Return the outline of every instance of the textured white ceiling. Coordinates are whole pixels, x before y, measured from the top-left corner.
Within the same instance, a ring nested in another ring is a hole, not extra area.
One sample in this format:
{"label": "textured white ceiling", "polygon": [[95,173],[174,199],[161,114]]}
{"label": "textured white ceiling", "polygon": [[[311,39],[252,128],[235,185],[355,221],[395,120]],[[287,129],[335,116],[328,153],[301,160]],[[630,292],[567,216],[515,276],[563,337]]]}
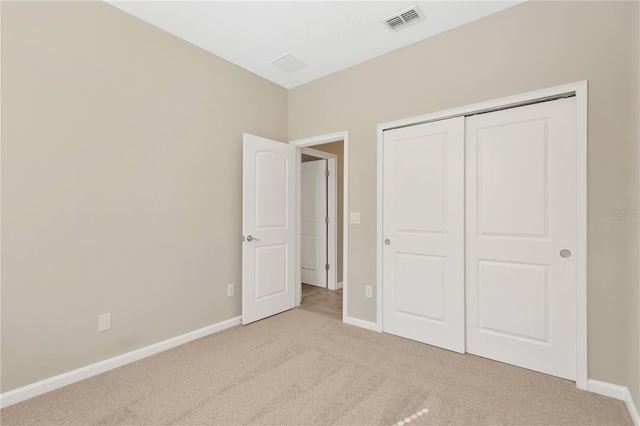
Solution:
{"label": "textured white ceiling", "polygon": [[[507,1],[319,1],[157,1],[149,0],[133,1],[105,0],[110,4],[206,50],[286,88],[292,88],[332,73],[518,4],[523,0]],[[382,22],[384,19],[416,4],[425,16],[424,20],[392,33]],[[270,62],[286,54],[291,54],[309,66],[291,74],[276,67]]]}

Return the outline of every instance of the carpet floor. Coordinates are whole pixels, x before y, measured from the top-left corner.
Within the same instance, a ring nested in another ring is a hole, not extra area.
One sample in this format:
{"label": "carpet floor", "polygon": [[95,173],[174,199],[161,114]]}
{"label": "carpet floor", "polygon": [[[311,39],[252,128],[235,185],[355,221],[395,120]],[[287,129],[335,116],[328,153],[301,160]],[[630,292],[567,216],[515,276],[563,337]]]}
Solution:
{"label": "carpet floor", "polygon": [[576,389],[576,383],[470,355],[462,355],[394,336],[350,326],[325,315],[295,309],[247,326],[238,326],[6,408],[0,411],[2,425],[339,425],[439,425],[631,425],[632,421],[623,402]]}

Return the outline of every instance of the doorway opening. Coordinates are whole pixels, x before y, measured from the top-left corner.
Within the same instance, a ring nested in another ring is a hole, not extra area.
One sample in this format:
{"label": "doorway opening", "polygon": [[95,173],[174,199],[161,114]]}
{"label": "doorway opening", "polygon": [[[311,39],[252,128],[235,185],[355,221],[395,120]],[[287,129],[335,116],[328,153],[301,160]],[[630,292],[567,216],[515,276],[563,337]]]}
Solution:
{"label": "doorway opening", "polygon": [[[347,186],[348,182],[347,154],[348,150],[348,132],[340,132],[291,142],[297,149],[298,202],[297,219],[297,232],[296,307],[340,319],[347,318],[346,300],[347,284],[347,263],[348,231],[345,221],[348,202]],[[322,181],[321,170],[326,170],[326,195],[318,195],[315,190]],[[326,232],[326,246],[318,242],[321,232]]]}
{"label": "doorway opening", "polygon": [[301,151],[300,180],[300,243],[301,260],[300,264],[301,280],[303,284],[335,290],[338,281],[337,276],[337,198],[336,171],[337,155],[304,147]]}

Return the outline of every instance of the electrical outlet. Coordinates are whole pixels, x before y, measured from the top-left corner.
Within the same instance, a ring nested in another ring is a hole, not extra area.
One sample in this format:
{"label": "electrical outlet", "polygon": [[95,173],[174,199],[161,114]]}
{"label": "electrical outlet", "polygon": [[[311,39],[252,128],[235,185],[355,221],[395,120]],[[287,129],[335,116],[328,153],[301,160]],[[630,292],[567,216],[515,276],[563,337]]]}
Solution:
{"label": "electrical outlet", "polygon": [[368,298],[372,298],[373,296],[372,286],[368,285],[369,286],[365,286],[365,297]]}
{"label": "electrical outlet", "polygon": [[107,314],[102,314],[98,316],[98,332],[101,332],[106,331],[111,329],[112,327],[111,313],[105,313]]}
{"label": "electrical outlet", "polygon": [[232,283],[227,285],[227,296],[230,297],[234,296],[235,292],[235,285]]}

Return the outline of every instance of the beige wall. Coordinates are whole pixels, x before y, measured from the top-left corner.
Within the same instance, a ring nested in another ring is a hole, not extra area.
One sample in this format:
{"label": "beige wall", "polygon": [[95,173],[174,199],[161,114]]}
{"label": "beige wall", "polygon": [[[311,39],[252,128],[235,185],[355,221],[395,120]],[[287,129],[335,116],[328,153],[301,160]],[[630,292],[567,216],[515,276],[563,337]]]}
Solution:
{"label": "beige wall", "polygon": [[[349,164],[349,209],[361,212],[362,224],[349,228],[348,312],[351,316],[370,321],[376,321],[376,301],[364,298],[364,286],[376,284],[376,124],[581,80],[589,80],[588,263],[589,378],[631,386],[632,374],[628,358],[637,352],[638,342],[637,324],[631,324],[628,297],[638,290],[637,272],[629,266],[629,250],[638,251],[637,217],[618,219],[604,216],[607,209],[637,208],[638,180],[630,178],[637,163],[637,155],[631,160],[629,154],[637,151],[638,140],[632,136],[631,129],[638,127],[638,116],[629,109],[631,93],[629,83],[638,77],[630,63],[638,58],[630,39],[637,36],[637,6],[630,2],[528,2],[507,10],[299,87],[289,91],[289,138],[297,139],[346,130],[350,131],[349,158],[358,158]],[[637,383],[633,394],[638,402]]]}
{"label": "beige wall", "polygon": [[[286,90],[101,2],[2,2],[2,392],[240,315],[241,251],[241,148],[243,131],[287,141],[287,94]],[[97,334],[97,315],[112,312],[113,330]],[[226,283],[236,283],[236,297],[226,298]]]}
{"label": "beige wall", "polygon": [[[629,264],[631,268],[631,276],[628,302],[629,322],[630,326],[628,338],[629,350],[628,355],[629,381],[628,385],[634,398],[637,408],[640,409],[640,248],[638,242],[640,238],[640,219],[636,217],[635,220],[630,220],[630,224],[635,227],[629,234]],[[635,16],[635,24],[632,29],[635,33],[630,42],[631,61],[632,65],[630,88],[630,116],[640,117],[640,2],[635,2],[635,13],[630,13],[631,17]],[[637,119],[631,123],[631,140],[635,142],[629,155],[630,167],[630,181],[635,182],[640,182],[640,126]],[[640,213],[640,184],[636,187],[629,185],[631,190],[629,208]]]}

